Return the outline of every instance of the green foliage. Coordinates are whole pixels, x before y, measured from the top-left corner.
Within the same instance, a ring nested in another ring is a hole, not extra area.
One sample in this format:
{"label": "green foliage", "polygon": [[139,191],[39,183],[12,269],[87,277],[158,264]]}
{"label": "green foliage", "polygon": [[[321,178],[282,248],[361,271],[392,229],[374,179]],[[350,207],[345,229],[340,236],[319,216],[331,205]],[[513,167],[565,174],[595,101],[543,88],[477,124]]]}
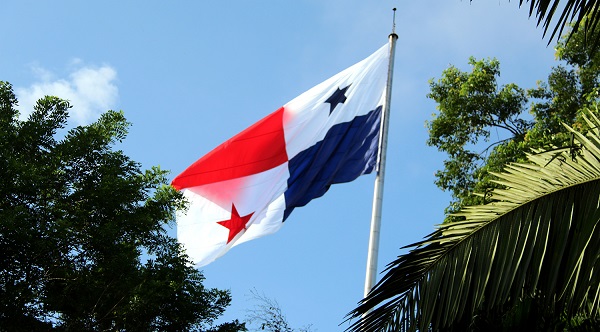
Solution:
{"label": "green foliage", "polygon": [[18,120],[17,101],[9,83],[0,82],[0,252],[0,330],[58,330],[89,331],[112,330],[233,331],[246,330],[238,321],[216,327],[211,325],[230,303],[230,294],[226,291],[204,288],[202,274],[192,267],[177,241],[166,234],[165,228],[174,218],[175,210],[184,204],[181,194],[167,184],[166,172],[157,167],[144,171],[121,151],[113,149],[114,144],[124,139],[129,125],[122,112],[107,111],[95,123],[70,129],[61,138],[57,138],[59,129],[64,132],[70,103],[56,97],[46,97],[39,100],[26,121]]}
{"label": "green foliage", "polygon": [[[599,40],[597,35],[592,35],[591,32],[596,30],[600,17],[600,11],[597,0],[578,1],[572,0],[565,1],[555,0],[520,0],[519,3],[520,8],[525,3],[529,3],[529,16],[535,15],[537,18],[537,24],[543,26],[545,36],[553,24],[554,26],[550,38],[550,42],[556,36],[561,36],[564,29],[572,20],[574,31],[583,31],[582,35],[585,37],[589,44],[598,44]],[[556,13],[560,13],[556,21],[552,22]]]}
{"label": "green foliage", "polygon": [[[567,144],[570,138],[562,126],[562,122],[576,126],[582,125],[578,119],[579,110],[597,99],[599,83],[600,57],[584,43],[581,31],[572,35],[570,40],[563,39],[557,46],[557,56],[568,64],[553,68],[546,82],[539,82],[535,88],[523,89],[514,84],[498,85],[498,78],[500,74],[499,63],[496,59],[478,60],[470,57],[471,72],[464,72],[453,66],[445,70],[439,80],[430,80],[430,92],[427,96],[436,102],[438,111],[427,124],[429,131],[428,144],[447,154],[448,158],[444,162],[444,168],[436,173],[436,185],[452,194],[452,201],[446,212],[451,214],[466,206],[487,203],[486,193],[501,186],[493,182],[494,178],[490,172],[499,172],[508,162],[524,162],[526,153],[541,148],[546,149]],[[453,216],[446,221],[457,220]]]}
{"label": "green foliage", "polygon": [[[442,78],[437,81],[430,81],[431,92],[427,96],[437,102],[439,114],[434,114],[434,119],[426,124],[430,133],[427,145],[436,146],[439,150],[447,153],[449,157],[444,163],[445,169],[436,173],[436,183],[441,189],[451,191],[455,200],[449,211],[456,211],[465,203],[461,201],[467,199],[472,204],[484,203],[481,199],[472,195],[473,189],[486,175],[480,166],[485,159],[484,155],[476,150],[481,141],[486,142],[490,140],[492,127],[507,130],[514,140],[522,141],[527,130],[532,127],[532,122],[519,118],[527,101],[525,91],[513,84],[498,87],[497,78],[499,74],[499,62],[495,59],[478,61],[470,57],[469,64],[473,67],[470,73],[463,72],[455,67],[450,67],[443,72]],[[503,141],[499,141],[485,148],[484,152]],[[494,157],[500,162],[505,158],[500,155]]]}
{"label": "green foliage", "polygon": [[[454,67],[445,70],[439,80],[430,82],[431,91],[428,96],[436,101],[438,112],[427,125],[430,131],[429,144],[448,154],[444,170],[438,171],[436,184],[452,193],[453,201],[447,212],[452,213],[445,223],[423,241],[408,246],[410,251],[389,264],[382,279],[348,316],[356,320],[349,331],[596,331],[600,329],[600,209],[600,121],[598,117],[600,64],[596,50],[600,32],[597,1],[567,1],[557,27],[579,13],[573,33],[557,45],[557,57],[568,64],[553,69],[546,82],[540,82],[537,87],[524,90],[513,84],[498,86],[499,68],[497,60],[470,60],[471,72],[463,72]],[[534,12],[547,28],[559,1],[530,1],[530,14]],[[576,30],[581,22],[584,30]]]}
{"label": "green foliage", "polygon": [[568,147],[527,155],[528,163],[513,163],[507,166],[502,173],[494,173],[497,182],[507,188],[491,191],[490,204],[466,207],[458,213],[465,221],[445,223],[423,241],[410,245],[411,250],[389,264],[385,275],[349,317],[358,319],[348,330],[355,331],[544,331],[579,330],[597,331],[600,327],[600,121],[597,103],[581,117],[586,127],[580,131],[565,127],[574,139]]}

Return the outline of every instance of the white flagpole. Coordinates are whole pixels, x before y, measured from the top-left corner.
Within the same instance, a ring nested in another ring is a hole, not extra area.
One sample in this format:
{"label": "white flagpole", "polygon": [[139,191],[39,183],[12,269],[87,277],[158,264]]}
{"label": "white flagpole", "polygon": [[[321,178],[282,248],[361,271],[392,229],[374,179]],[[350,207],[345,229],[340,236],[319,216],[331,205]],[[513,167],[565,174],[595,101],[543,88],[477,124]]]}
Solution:
{"label": "white flagpole", "polygon": [[[395,21],[392,33],[389,36],[389,41],[390,49],[386,88],[385,92],[386,96],[382,114],[379,144],[378,167],[375,181],[373,202],[371,224],[367,261],[366,277],[365,281],[364,296],[366,297],[376,282],[380,232],[381,222],[381,215],[383,199],[383,193],[385,169],[388,132],[392,82],[396,41],[398,37],[395,33]],[[396,10],[394,7],[394,16]]]}

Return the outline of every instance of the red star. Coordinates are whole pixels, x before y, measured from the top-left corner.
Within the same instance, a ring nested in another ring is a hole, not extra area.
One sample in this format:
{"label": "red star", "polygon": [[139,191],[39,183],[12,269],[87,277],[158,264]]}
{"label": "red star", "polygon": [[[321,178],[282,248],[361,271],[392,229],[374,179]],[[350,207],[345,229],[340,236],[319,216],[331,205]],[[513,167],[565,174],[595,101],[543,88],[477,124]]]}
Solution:
{"label": "red star", "polygon": [[241,218],[239,214],[233,203],[232,204],[232,210],[231,219],[218,222],[221,225],[229,229],[229,234],[227,244],[233,240],[242,230],[246,229],[246,224],[253,214],[254,212],[242,217]]}

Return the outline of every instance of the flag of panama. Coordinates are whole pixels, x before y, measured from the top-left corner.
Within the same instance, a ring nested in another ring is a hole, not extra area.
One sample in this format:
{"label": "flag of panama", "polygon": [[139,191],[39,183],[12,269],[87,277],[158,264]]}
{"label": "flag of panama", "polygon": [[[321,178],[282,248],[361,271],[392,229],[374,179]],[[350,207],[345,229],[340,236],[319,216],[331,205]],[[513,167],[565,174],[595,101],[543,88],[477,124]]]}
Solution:
{"label": "flag of panama", "polygon": [[172,187],[182,191],[189,202],[189,210],[177,214],[177,235],[192,260],[199,266],[204,266],[224,254],[233,246],[278,231],[293,210],[324,194],[332,184],[352,181],[361,175],[371,173],[376,167],[382,108],[384,101],[390,45],[386,44],[370,56],[303,93],[276,111],[225,142],[195,162],[172,181]]}

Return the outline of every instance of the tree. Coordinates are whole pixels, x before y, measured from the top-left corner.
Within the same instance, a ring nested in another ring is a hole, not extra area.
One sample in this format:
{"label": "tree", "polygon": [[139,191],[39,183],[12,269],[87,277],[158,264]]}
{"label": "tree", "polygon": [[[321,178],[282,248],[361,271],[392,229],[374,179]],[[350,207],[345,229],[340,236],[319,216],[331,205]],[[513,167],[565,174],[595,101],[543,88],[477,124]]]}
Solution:
{"label": "tree", "polygon": [[214,320],[221,315],[232,299],[227,291],[206,288],[202,285],[203,275],[193,268],[176,240],[167,235],[165,228],[173,219],[175,210],[184,206],[183,197],[166,183],[166,171],[157,167],[144,171],[121,151],[113,150],[114,144],[124,139],[129,125],[122,112],[107,111],[93,124],[64,130],[71,105],[65,100],[48,96],[39,100],[26,121],[18,120],[17,100],[9,83],[0,81],[0,252],[0,330],[23,331],[64,330],[89,331],[112,330],[235,331],[244,330],[244,326],[236,321],[213,327]]}
{"label": "tree", "polygon": [[[441,189],[450,191],[454,200],[447,212],[458,211],[462,206],[482,203],[484,198],[472,194],[477,185],[483,188],[482,192],[494,186],[484,178],[486,169],[501,166],[506,158],[501,152],[500,146],[506,147],[510,154],[509,158],[516,159],[523,156],[518,144],[524,141],[526,132],[532,127],[533,123],[522,118],[527,99],[525,91],[512,83],[499,88],[496,80],[499,75],[499,62],[495,60],[476,60],[472,57],[469,62],[473,69],[470,73],[463,72],[455,67],[450,67],[443,72],[442,78],[437,81],[430,81],[431,92],[427,96],[438,103],[439,114],[435,115],[433,120],[427,123],[429,134],[428,144],[436,147],[441,151],[447,153],[449,157],[444,163],[444,169],[436,173],[436,183]],[[493,127],[509,132],[509,140],[495,142],[484,149],[483,154],[477,151],[482,148],[480,141],[488,141]],[[494,150],[487,163],[483,163],[486,158],[485,153],[495,146]],[[508,148],[509,144],[516,145]]]}
{"label": "tree", "polygon": [[495,189],[491,194],[492,203],[464,208],[460,214],[466,220],[445,224],[423,241],[412,245],[412,250],[388,265],[386,274],[349,317],[360,319],[351,326],[351,331],[480,331],[506,330],[551,331],[576,328],[596,331],[600,326],[600,122],[597,104],[582,118],[587,125],[580,131],[567,127],[574,139],[570,146],[527,156],[530,163],[513,163],[502,173],[496,174],[498,181],[509,189]]}
{"label": "tree", "polygon": [[[453,67],[445,71],[441,79],[432,83],[430,97],[438,102],[438,113],[429,124],[430,134],[429,143],[448,153],[449,158],[437,179],[438,186],[453,192],[454,202],[448,209],[451,218],[423,241],[408,246],[412,250],[389,264],[384,277],[351,314],[350,318],[361,318],[349,329],[355,331],[406,331],[423,330],[446,331],[491,330],[558,330],[576,328],[594,330],[600,329],[600,265],[600,200],[600,121],[598,117],[598,59],[595,50],[585,42],[581,30],[560,42],[556,54],[569,65],[554,67],[546,83],[540,83],[536,88],[525,90],[513,84],[498,87],[499,65],[496,60],[471,60],[472,72],[465,73]],[[492,143],[488,141],[494,128],[505,129],[505,138]],[[533,119],[521,116],[529,106]]]}
{"label": "tree", "polygon": [[296,331],[301,332],[312,332],[312,327],[310,325],[294,329],[288,321],[278,302],[255,290],[251,290],[251,298],[257,302],[255,306],[247,312],[247,321],[250,326],[256,325],[255,331],[278,332],[292,332]]}
{"label": "tree", "polygon": [[[557,58],[566,61],[566,66],[559,65],[553,68],[546,82],[539,82],[536,88],[524,89],[512,83],[500,86],[497,81],[500,74],[499,62],[495,59],[479,60],[470,57],[471,72],[464,72],[453,66],[445,70],[439,80],[430,80],[430,92],[427,96],[436,102],[438,112],[427,124],[429,131],[428,144],[437,148],[449,156],[444,162],[444,169],[436,173],[436,183],[441,189],[451,192],[453,200],[446,211],[449,215],[465,206],[486,203],[486,193],[500,186],[492,181],[494,177],[489,172],[498,172],[509,162],[526,161],[525,154],[532,149],[549,148],[562,145],[570,139],[563,129],[562,123],[574,124],[577,120],[578,110],[594,101],[598,95],[600,67],[600,58],[594,50],[583,42],[584,37],[581,31],[571,35],[568,43],[566,36],[557,46]],[[499,133],[501,138],[490,142]]]}

